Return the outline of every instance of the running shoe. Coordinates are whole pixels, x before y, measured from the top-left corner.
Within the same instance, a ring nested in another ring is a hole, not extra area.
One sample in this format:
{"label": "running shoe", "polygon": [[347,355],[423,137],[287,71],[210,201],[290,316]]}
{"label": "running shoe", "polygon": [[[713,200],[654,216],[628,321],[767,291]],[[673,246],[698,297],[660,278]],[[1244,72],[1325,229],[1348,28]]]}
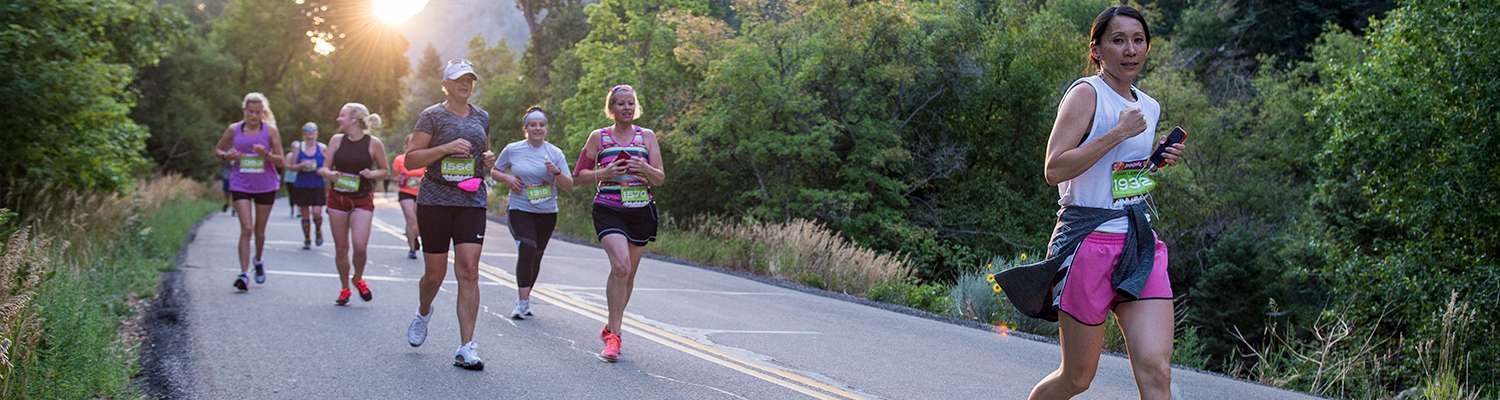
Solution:
{"label": "running shoe", "polygon": [[316,238],[315,242],[316,246],[320,247],[324,244],[323,238],[320,233],[319,234]]}
{"label": "running shoe", "polygon": [[248,284],[249,280],[248,276],[244,273],[240,273],[234,282],[233,286],[240,291],[248,291]]}
{"label": "running shoe", "polygon": [[534,315],[529,310],[529,299],[524,300],[518,300],[516,304],[515,308],[510,316],[512,319],[523,320]]}
{"label": "running shoe", "polygon": [[408,339],[408,343],[413,347],[419,347],[424,343],[428,332],[428,324],[430,320],[430,316],[423,316],[419,313],[416,313],[414,318],[409,325],[407,333]]}
{"label": "running shoe", "polygon": [[365,281],[366,280],[354,280],[353,282],[357,289],[362,300],[367,302],[372,300],[373,296],[372,292],[369,288]]}
{"label": "running shoe", "polygon": [[606,362],[615,362],[619,359],[621,351],[621,339],[618,334],[609,330],[606,326],[601,333],[601,338],[604,343],[604,349],[598,354],[598,358]]}
{"label": "running shoe", "polygon": [[304,250],[310,250],[311,246],[311,240],[306,240],[305,238],[302,248]]}
{"label": "running shoe", "polygon": [[342,306],[346,305],[349,301],[351,296],[351,291],[346,288],[345,289],[341,289],[338,297],[336,300],[336,305]]}
{"label": "running shoe", "polygon": [[254,272],[255,282],[258,284],[264,284],[266,280],[266,276],[264,266],[262,262],[257,260],[254,264]]}
{"label": "running shoe", "polygon": [[417,259],[416,251],[414,250],[409,250],[408,254],[408,258],[413,260]]}
{"label": "running shoe", "polygon": [[481,359],[477,354],[477,344],[471,341],[457,349],[455,356],[454,366],[475,371],[483,370],[483,363]]}

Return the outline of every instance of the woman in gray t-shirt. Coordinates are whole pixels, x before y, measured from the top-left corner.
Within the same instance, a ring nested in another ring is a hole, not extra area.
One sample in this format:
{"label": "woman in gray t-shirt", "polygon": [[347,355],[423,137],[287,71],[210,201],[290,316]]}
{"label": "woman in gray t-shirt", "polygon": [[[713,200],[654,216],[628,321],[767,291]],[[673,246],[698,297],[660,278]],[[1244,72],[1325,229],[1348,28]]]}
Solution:
{"label": "woman in gray t-shirt", "polygon": [[529,309],[529,296],[538,276],[544,251],[556,225],[558,209],[557,192],[572,190],[573,181],[564,155],[558,147],[546,141],[548,131],[546,114],[538,107],[531,107],[523,117],[523,128],[525,139],[508,144],[500,153],[490,174],[496,181],[503,182],[510,192],[507,198],[508,226],[518,245],[516,272],[518,283],[518,301],[511,315],[512,319],[524,319],[532,315]]}
{"label": "woman in gray t-shirt", "polygon": [[415,348],[425,342],[432,304],[445,277],[450,241],[455,251],[453,270],[458,284],[457,306],[461,344],[456,353],[455,366],[475,370],[483,370],[483,363],[478,356],[473,334],[479,306],[478,266],[486,225],[487,193],[481,175],[493,165],[495,156],[488,148],[489,114],[468,102],[478,77],[468,60],[456,59],[446,64],[442,86],[446,98],[444,102],[429,107],[420,113],[406,149],[405,163],[408,168],[427,168],[417,200],[417,217],[423,246],[425,270],[420,282],[419,308],[407,331],[409,344]]}

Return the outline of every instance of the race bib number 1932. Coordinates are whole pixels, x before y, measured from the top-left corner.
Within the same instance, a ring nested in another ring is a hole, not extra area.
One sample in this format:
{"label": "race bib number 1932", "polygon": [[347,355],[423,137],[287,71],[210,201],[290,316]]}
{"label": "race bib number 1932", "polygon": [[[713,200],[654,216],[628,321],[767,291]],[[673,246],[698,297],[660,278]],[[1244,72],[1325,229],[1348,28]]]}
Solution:
{"label": "race bib number 1932", "polygon": [[1111,174],[1111,186],[1112,198],[1117,205],[1134,203],[1142,199],[1154,189],[1156,183],[1149,172],[1149,163],[1147,159],[1127,162],[1117,162],[1112,165]]}

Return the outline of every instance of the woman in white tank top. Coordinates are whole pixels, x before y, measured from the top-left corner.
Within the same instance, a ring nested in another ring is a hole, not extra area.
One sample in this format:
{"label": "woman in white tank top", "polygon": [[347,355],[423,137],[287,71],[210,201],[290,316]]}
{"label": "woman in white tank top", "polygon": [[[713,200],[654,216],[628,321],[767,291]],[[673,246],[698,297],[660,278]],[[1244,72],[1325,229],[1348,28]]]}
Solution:
{"label": "woman in white tank top", "polygon": [[[1116,186],[1117,169],[1125,171],[1145,166],[1157,142],[1153,139],[1161,111],[1159,103],[1132,85],[1144,68],[1151,36],[1144,17],[1133,8],[1118,5],[1104,10],[1094,19],[1087,58],[1097,74],[1074,81],[1061,103],[1046,151],[1045,176],[1047,183],[1058,186],[1060,206],[1119,210],[1147,199],[1149,188],[1144,191],[1119,190]],[[1059,318],[1059,340],[1063,354],[1060,367],[1037,384],[1029,395],[1033,399],[1069,399],[1087,389],[1096,371],[1105,333],[1102,321],[1080,322],[1079,318],[1096,319],[1113,310],[1126,337],[1132,367],[1142,399],[1170,399],[1171,359],[1174,317],[1169,283],[1164,297],[1144,297],[1120,302],[1106,285],[1100,293],[1082,293],[1086,288],[1073,277],[1086,275],[1081,249],[1063,289],[1063,314]],[[1071,289],[1073,299],[1098,300],[1095,318],[1075,316],[1078,311],[1067,308]],[[1125,217],[1100,224],[1090,235],[1118,235],[1127,232]],[[1165,282],[1165,247],[1158,242],[1160,279],[1147,284],[1148,290]],[[1166,150],[1166,164],[1176,164],[1184,149],[1180,143]]]}

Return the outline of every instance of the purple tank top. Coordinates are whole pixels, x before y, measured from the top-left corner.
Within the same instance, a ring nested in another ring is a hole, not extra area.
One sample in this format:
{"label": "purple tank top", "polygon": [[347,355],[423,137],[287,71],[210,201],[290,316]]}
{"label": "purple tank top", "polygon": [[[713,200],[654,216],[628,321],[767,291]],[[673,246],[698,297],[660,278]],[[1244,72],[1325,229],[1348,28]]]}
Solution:
{"label": "purple tank top", "polygon": [[[231,163],[230,170],[230,190],[235,192],[256,193],[275,192],[280,186],[280,176],[272,162],[268,157],[260,157],[254,150],[254,146],[258,144],[264,146],[269,152],[272,148],[269,140],[268,127],[262,122],[260,132],[252,135],[245,135],[243,129],[245,122],[241,122],[236,128],[236,133],[233,138],[233,148],[242,154],[242,159]],[[257,168],[254,157],[259,157],[259,169]]]}

